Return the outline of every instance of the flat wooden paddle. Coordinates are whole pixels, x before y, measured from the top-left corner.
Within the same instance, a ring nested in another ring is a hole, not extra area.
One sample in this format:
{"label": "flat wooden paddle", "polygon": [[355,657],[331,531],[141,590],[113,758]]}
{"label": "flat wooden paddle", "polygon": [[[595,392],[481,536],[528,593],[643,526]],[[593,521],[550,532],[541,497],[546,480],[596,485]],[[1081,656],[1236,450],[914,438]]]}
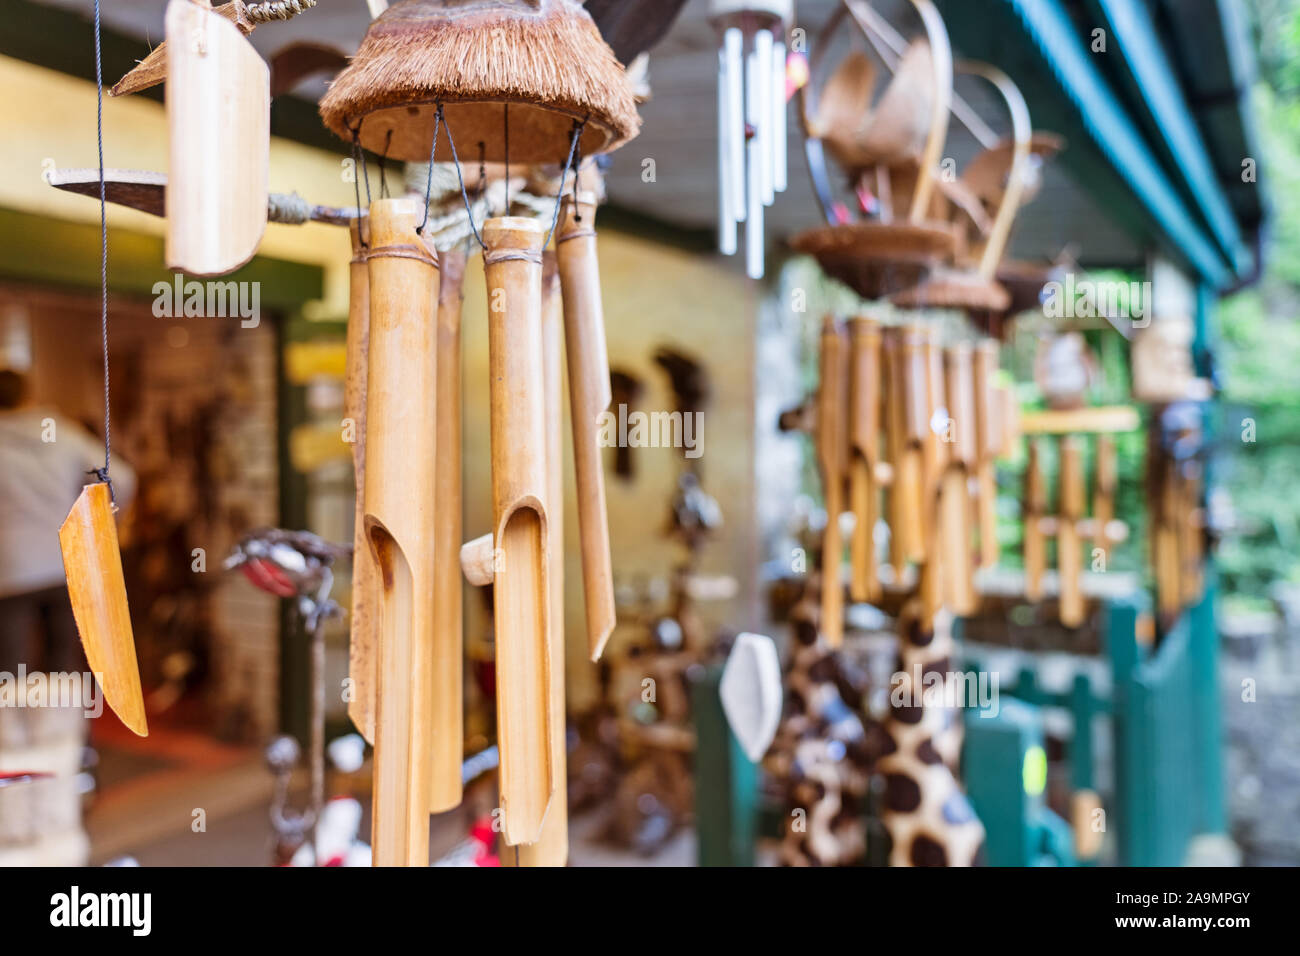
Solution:
{"label": "flat wooden paddle", "polygon": [[72,608],[89,665],[110,707],[130,730],[142,737],[148,734],[147,724],[110,492],[106,482],[85,485],[58,532]]}
{"label": "flat wooden paddle", "polygon": [[169,137],[169,178],[166,194],[167,221],[165,255],[168,268],[196,275],[221,275],[237,269],[254,256],[267,222],[270,135],[270,81],[268,67],[237,27],[207,5],[189,0],[171,0],[166,11],[166,36],[168,41],[166,108]]}

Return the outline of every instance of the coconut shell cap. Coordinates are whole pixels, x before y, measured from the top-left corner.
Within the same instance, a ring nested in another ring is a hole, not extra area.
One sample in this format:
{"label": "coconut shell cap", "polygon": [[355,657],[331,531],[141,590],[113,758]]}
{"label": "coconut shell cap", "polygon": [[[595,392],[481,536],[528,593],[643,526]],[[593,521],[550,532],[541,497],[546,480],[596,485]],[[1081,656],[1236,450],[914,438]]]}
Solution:
{"label": "coconut shell cap", "polygon": [[[361,47],[321,100],[320,111],[327,128],[350,142],[358,127],[361,146],[377,154],[405,161],[428,160],[434,132],[436,104],[441,103],[460,158],[467,163],[485,159],[524,164],[565,162],[575,121],[586,121],[579,147],[584,157],[616,148],[639,133],[640,121],[626,74],[589,15],[576,0],[399,0],[373,21]],[[445,131],[439,134],[436,159],[447,162],[452,156]]]}

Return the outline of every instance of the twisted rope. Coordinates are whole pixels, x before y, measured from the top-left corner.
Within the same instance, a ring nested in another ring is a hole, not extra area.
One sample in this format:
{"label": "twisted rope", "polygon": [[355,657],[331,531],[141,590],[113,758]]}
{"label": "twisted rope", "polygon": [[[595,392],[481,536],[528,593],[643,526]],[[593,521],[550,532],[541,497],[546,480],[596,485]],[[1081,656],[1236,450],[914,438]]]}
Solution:
{"label": "twisted rope", "polygon": [[316,5],[317,0],[273,0],[273,2],[251,3],[245,3],[245,9],[249,19],[256,24],[260,24],[275,21],[286,21]]}

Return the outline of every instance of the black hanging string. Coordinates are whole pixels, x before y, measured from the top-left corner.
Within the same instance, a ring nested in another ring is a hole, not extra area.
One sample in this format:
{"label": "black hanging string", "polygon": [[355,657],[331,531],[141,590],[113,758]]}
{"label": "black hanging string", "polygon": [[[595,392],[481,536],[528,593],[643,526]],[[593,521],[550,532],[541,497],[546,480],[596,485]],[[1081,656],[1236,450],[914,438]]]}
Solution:
{"label": "black hanging string", "polygon": [[379,156],[380,181],[380,192],[381,198],[389,198],[389,193],[386,180],[386,162],[391,142],[393,131],[392,126],[387,131],[383,153]]}
{"label": "black hanging string", "polygon": [[[359,138],[360,124],[352,130],[353,177],[355,198],[358,211],[358,237],[361,248],[368,249],[369,245],[361,226],[360,178],[357,174],[359,165],[364,169],[364,153],[361,148]],[[367,207],[370,201],[368,177],[366,183]]]}
{"label": "black hanging string", "polygon": [[479,177],[478,186],[476,192],[476,201],[481,200],[485,194],[487,186],[486,175],[486,147],[484,141],[478,142],[479,154],[479,168],[478,166]]}
{"label": "black hanging string", "polygon": [[[557,224],[560,210],[563,200],[566,178],[578,155],[578,144],[586,122],[586,118],[580,122],[574,120],[569,151],[562,171],[561,178],[557,192],[557,198],[549,230],[543,243],[543,247],[549,244]],[[575,168],[573,185],[574,195],[575,221],[581,221],[578,213],[577,192],[578,175]]]}
{"label": "black hanging string", "polygon": [[437,147],[442,114],[440,107],[435,113],[435,123],[429,160],[424,201],[424,216],[416,232],[422,235],[429,218],[429,208],[431,199],[432,175]]}
{"label": "black hanging string", "polygon": [[108,246],[106,215],[106,191],[103,140],[103,96],[101,22],[100,0],[94,0],[94,46],[97,89],[97,136],[99,187],[101,214],[101,340],[103,358],[105,430],[104,435],[105,454],[103,467],[88,471],[101,482],[108,485],[111,503],[116,504],[114,487],[109,472],[111,461],[111,421],[109,397],[108,304],[107,270]]}
{"label": "black hanging string", "polygon": [[437,113],[441,120],[448,138],[448,144],[452,154],[452,160],[456,170],[464,204],[467,212],[468,222],[474,237],[481,249],[486,250],[486,246],[474,223],[471,203],[468,196],[464,182],[463,175],[454,140],[450,126],[446,122],[441,103],[437,107]]}
{"label": "black hanging string", "polygon": [[510,207],[509,198],[509,148],[508,103],[504,103],[503,108],[504,166],[504,204],[503,215],[508,216]]}

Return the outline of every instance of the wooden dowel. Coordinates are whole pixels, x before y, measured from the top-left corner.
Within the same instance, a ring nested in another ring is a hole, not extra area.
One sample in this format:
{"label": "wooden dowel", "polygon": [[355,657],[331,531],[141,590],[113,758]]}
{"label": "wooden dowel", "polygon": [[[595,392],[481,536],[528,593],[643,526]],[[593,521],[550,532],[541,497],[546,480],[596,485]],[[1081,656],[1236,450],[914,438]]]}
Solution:
{"label": "wooden dowel", "polygon": [[344,412],[351,425],[353,463],[355,480],[354,543],[352,571],[349,655],[350,699],[348,703],[348,716],[368,743],[375,742],[375,709],[378,618],[375,607],[380,586],[373,555],[367,542],[365,528],[365,442],[369,336],[369,271],[358,220],[350,225],[353,254],[349,269],[349,313],[346,334],[346,356]]}
{"label": "wooden dowel", "polygon": [[609,532],[599,434],[599,418],[612,402],[594,227],[595,203],[565,198],[556,232],[556,254],[562,291],[581,550],[588,650],[591,661],[599,658],[616,622]]}
{"label": "wooden dowel", "polygon": [[843,545],[839,522],[844,506],[845,457],[847,448],[848,346],[844,333],[832,316],[827,316],[823,325],[820,349],[820,382],[817,404],[817,454],[822,475],[826,512],[822,556],[821,631],[831,648],[841,646],[843,633],[844,598],[841,568]]}
{"label": "wooden dowel", "polygon": [[1078,627],[1084,622],[1085,604],[1082,589],[1082,545],[1076,522],[1083,515],[1085,498],[1082,450],[1078,436],[1062,436],[1059,440],[1059,455],[1060,521],[1057,531],[1060,620],[1066,627]]}
{"label": "wooden dowel", "polygon": [[436,446],[434,497],[437,506],[434,525],[433,608],[434,631],[433,662],[433,743],[430,812],[442,812],[462,802],[463,718],[463,593],[459,557],[462,534],[462,499],[461,324],[465,254],[457,249],[440,253],[441,278],[437,303]]}
{"label": "wooden dowel", "polygon": [[879,512],[879,488],[876,481],[876,466],[879,460],[881,336],[878,325],[870,319],[860,317],[851,321],[851,344],[850,393],[851,410],[850,505],[856,519],[850,547],[851,563],[851,595],[854,601],[871,601],[876,599],[879,591],[874,534]]}
{"label": "wooden dowel", "polygon": [[[893,400],[899,428],[895,478],[892,488],[893,512],[892,533],[898,535],[906,561],[919,561],[925,558],[927,497],[925,485],[924,439],[928,428],[928,394],[922,342],[919,330],[910,327],[899,331],[893,378]],[[897,563],[894,570],[902,572]]]}
{"label": "wooden dowel", "polygon": [[550,751],[550,637],[549,534],[545,423],[546,405],[542,331],[542,222],[518,217],[489,218],[482,229],[489,318],[489,362],[491,386],[491,440],[494,525],[500,556],[494,579],[497,720],[503,837],[510,846],[537,842],[556,784]]}
{"label": "wooden dowel", "polygon": [[375,720],[374,797],[372,840],[375,865],[426,866],[427,862],[432,750],[445,742],[432,740],[433,615],[432,610],[435,503],[436,416],[432,396],[436,395],[436,304],[440,290],[437,261],[415,231],[417,203],[408,199],[378,199],[370,205],[368,250],[370,323],[366,404],[365,530],[382,584],[378,596],[379,636]]}
{"label": "wooden dowel", "polygon": [[550,619],[550,682],[549,693],[550,737],[549,748],[555,781],[555,791],[537,843],[519,847],[517,861],[520,866],[565,866],[568,858],[568,817],[567,813],[564,609],[564,548],[560,546],[564,539],[563,430],[563,349],[564,327],[563,310],[555,253],[544,253],[542,328],[546,415],[545,424],[549,535],[554,544],[549,553]]}

